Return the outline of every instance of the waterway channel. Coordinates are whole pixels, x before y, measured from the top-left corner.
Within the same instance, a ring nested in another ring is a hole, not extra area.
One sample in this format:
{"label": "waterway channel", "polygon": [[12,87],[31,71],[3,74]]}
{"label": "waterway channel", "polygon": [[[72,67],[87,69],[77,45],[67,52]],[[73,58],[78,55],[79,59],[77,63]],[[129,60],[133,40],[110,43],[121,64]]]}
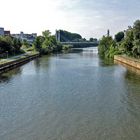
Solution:
{"label": "waterway channel", "polygon": [[105,61],[99,58],[97,54],[97,48],[89,48],[87,49],[71,51],[71,53],[67,53],[41,57],[11,71],[4,73],[0,76],[0,140],[139,140],[140,138],[140,71],[134,71],[122,65],[111,62]]}

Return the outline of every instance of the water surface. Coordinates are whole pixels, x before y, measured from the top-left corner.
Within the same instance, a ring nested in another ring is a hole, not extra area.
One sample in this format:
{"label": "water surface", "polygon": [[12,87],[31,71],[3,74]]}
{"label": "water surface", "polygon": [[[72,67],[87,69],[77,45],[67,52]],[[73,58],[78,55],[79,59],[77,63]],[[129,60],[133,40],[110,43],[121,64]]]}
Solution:
{"label": "water surface", "polygon": [[84,49],[84,51],[80,51],[75,53],[73,52],[66,54],[60,54],[52,56],[39,58],[23,66],[8,72],[0,76],[0,140],[139,140],[140,138],[140,75],[138,71],[136,72],[124,66],[118,64],[108,63],[98,58],[96,49]]}

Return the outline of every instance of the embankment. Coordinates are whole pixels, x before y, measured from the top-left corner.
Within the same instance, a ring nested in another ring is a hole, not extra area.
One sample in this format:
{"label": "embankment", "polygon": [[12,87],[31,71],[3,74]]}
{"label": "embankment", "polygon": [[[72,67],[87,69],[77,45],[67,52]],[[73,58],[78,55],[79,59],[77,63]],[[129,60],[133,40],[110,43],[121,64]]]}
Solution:
{"label": "embankment", "polygon": [[114,60],[128,65],[132,67],[136,68],[140,70],[140,59],[137,59],[126,56],[122,55],[116,55],[115,57],[114,55]]}
{"label": "embankment", "polygon": [[38,57],[39,57],[39,53],[35,53],[33,54],[28,54],[21,56],[18,58],[13,59],[9,60],[7,60],[4,62],[0,64],[0,73],[3,73],[4,72],[12,69],[22,65]]}

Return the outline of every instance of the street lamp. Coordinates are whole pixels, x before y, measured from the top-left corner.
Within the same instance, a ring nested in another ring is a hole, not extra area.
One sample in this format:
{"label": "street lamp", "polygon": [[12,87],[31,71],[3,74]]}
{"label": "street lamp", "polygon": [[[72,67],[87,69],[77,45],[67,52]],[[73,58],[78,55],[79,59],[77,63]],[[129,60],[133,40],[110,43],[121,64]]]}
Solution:
{"label": "street lamp", "polygon": [[8,60],[8,51],[6,51],[7,57]]}
{"label": "street lamp", "polygon": [[13,50],[14,54],[15,57],[15,47]]}

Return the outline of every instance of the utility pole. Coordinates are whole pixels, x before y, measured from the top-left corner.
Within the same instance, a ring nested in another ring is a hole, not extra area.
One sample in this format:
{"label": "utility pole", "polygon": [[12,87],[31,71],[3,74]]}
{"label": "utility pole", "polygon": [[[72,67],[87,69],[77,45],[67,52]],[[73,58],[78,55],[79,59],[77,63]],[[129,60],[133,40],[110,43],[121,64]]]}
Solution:
{"label": "utility pole", "polygon": [[8,51],[6,51],[7,57],[8,60]]}
{"label": "utility pole", "polygon": [[108,28],[107,33],[108,38],[110,35],[110,30]]}

